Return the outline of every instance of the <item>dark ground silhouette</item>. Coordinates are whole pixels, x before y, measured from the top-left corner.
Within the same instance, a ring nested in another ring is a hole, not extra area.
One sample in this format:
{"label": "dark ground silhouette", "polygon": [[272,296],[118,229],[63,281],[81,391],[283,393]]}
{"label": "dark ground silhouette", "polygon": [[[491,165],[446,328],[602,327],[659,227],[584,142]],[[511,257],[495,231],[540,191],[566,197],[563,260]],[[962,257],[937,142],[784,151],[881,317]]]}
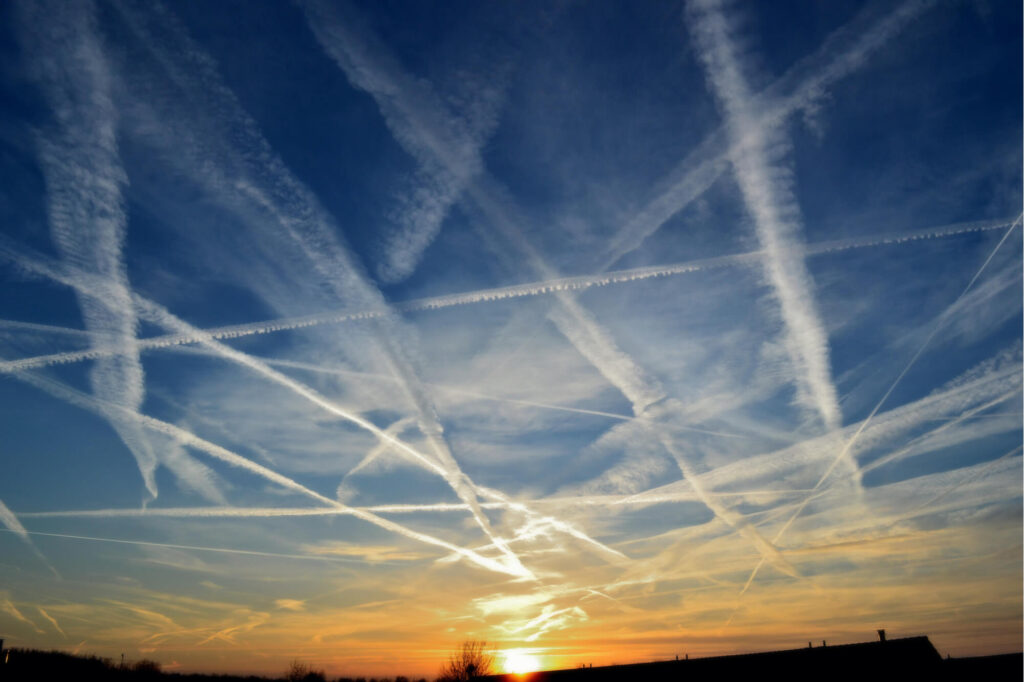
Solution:
{"label": "dark ground silhouette", "polygon": [[527,676],[508,674],[482,678],[492,682],[521,682],[527,678],[532,682],[603,682],[637,680],[645,682],[694,681],[722,682],[727,680],[758,681],[762,680],[850,682],[926,682],[952,680],[969,680],[973,682],[1022,679],[1022,654],[954,659],[942,659],[926,636],[886,640],[881,632],[880,641],[833,646],[820,645],[780,651],[596,667],[585,667],[537,672]]}
{"label": "dark ground silhouette", "polygon": [[415,680],[401,676],[394,678],[340,677],[327,677],[310,667],[305,670],[311,677],[292,677],[297,671],[294,663],[282,676],[274,677],[162,672],[158,662],[146,660],[130,662],[124,666],[110,659],[93,656],[80,656],[62,652],[13,648],[4,651],[0,658],[0,679],[4,682],[106,682],[146,682],[150,681],[171,682],[322,682],[329,679],[333,682],[427,682],[422,677]]}
{"label": "dark ground silhouette", "polygon": [[[1021,653],[949,659],[942,659],[926,636],[831,646],[818,645],[781,651],[621,665],[544,671],[523,675],[493,675],[474,679],[492,682],[541,682],[680,681],[684,682],[779,679],[789,682],[813,680],[872,682],[905,681],[940,682],[956,680],[979,682],[994,680],[1021,680],[1024,660]],[[277,677],[169,673],[161,671],[158,662],[143,660],[123,665],[104,658],[15,648],[6,651],[7,657],[0,656],[0,680],[7,682],[50,680],[61,682],[119,681],[124,682],[288,682],[287,674]],[[407,677],[395,678],[325,678],[339,682],[410,682]],[[317,682],[326,679],[317,675]]]}

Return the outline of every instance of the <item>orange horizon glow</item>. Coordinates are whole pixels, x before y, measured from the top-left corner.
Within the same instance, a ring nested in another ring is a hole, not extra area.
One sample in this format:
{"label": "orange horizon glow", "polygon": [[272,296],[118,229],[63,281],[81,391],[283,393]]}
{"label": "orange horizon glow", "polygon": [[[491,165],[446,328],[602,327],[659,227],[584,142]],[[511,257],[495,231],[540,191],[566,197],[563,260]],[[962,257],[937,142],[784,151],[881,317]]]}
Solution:
{"label": "orange horizon glow", "polygon": [[545,667],[542,662],[540,657],[533,653],[534,650],[528,649],[515,648],[501,652],[503,672],[519,675],[523,675],[541,670]]}

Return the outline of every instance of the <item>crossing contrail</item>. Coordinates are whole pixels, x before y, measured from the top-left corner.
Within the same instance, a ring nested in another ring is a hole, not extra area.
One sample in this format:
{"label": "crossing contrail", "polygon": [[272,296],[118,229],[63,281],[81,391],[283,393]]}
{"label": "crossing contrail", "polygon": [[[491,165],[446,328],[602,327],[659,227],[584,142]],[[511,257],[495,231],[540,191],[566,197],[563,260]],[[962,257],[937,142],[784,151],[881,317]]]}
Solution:
{"label": "crossing contrail", "polygon": [[[711,258],[657,266],[648,266],[593,275],[568,277],[393,303],[391,308],[403,312],[426,311],[518,298],[550,295],[560,291],[584,291],[591,288],[733,267],[758,267],[764,254],[760,250]],[[960,223],[903,233],[876,235],[806,244],[801,250],[806,257],[874,247],[911,244],[925,240],[946,238],[1007,228],[1011,220]],[[383,310],[362,310],[358,311],[338,311],[202,329],[203,337],[224,340],[378,318],[388,314]],[[0,361],[0,373],[13,372],[48,366],[93,360],[113,354],[115,349],[101,347],[9,360]],[[175,346],[199,344],[202,337],[191,334],[173,333],[137,339],[139,350],[158,350]],[[14,249],[0,239],[0,255],[15,263],[19,257]],[[0,320],[0,327],[36,329],[36,325],[12,320]],[[83,331],[45,325],[39,331],[68,334],[87,334]]]}
{"label": "crossing contrail", "polygon": [[[184,445],[199,450],[216,459],[259,476],[293,492],[301,494],[327,506],[335,508],[377,526],[408,538],[447,549],[484,568],[519,578],[529,578],[533,575],[522,566],[495,560],[440,539],[408,528],[373,513],[354,508],[322,495],[283,475],[169,423],[144,415],[138,415],[139,422],[148,429],[173,437]],[[57,381],[28,373],[16,374],[18,379],[79,407],[101,415],[106,408],[120,411],[126,408],[111,404],[102,405],[98,398],[84,394]]]}
{"label": "crossing contrail", "polygon": [[[814,486],[814,490],[818,490],[829,477],[837,464],[842,458],[849,456],[850,450],[895,389],[921,356],[939,330],[949,318],[949,314],[970,290],[999,250],[1024,217],[1023,212],[1013,222],[965,287],[958,296],[939,316],[928,335],[907,364],[873,408],[868,417],[864,419]],[[796,509],[792,515],[776,534],[774,541],[778,541],[802,513],[814,495],[809,495]],[[763,559],[752,571],[740,595],[748,589],[763,564]]]}
{"label": "crossing contrail", "polygon": [[816,410],[827,430],[835,430],[842,422],[836,389],[831,376],[827,333],[820,318],[813,293],[814,285],[800,249],[802,227],[799,206],[792,188],[792,175],[779,159],[789,151],[790,144],[779,128],[763,126],[759,116],[761,103],[747,82],[734,27],[718,0],[692,0],[688,5],[689,22],[710,87],[724,113],[732,148],[730,160],[748,211],[753,219],[764,256],[762,263],[780,308],[784,326],[784,343],[797,374],[796,383],[800,400]]}
{"label": "crossing contrail", "polygon": [[[377,311],[370,330],[377,349],[416,414],[419,427],[437,463],[442,467],[444,480],[461,500],[470,505],[475,522],[512,564],[520,561],[506,546],[480,508],[473,484],[455,459],[430,395],[420,380],[415,339],[367,273],[357,253],[345,242],[341,229],[307,185],[292,172],[268,142],[256,121],[246,112],[230,88],[224,82],[214,61],[174,15],[157,4],[123,2],[116,6],[131,29],[143,38],[148,47],[173,73],[186,93],[214,103],[218,127],[229,132],[227,148],[228,157],[241,165],[236,169],[223,159],[205,157],[206,162],[228,170],[240,170],[233,178],[230,172],[212,182],[208,174],[200,172],[197,177],[208,182],[211,190],[218,194],[227,193],[264,213],[301,259],[302,265],[319,279],[319,284],[338,300],[354,300],[357,306]],[[176,64],[181,60],[192,68],[183,69]],[[226,178],[230,187],[222,186]]]}
{"label": "crossing contrail", "polygon": [[[405,457],[446,480],[450,478],[449,471],[393,435],[381,429],[367,420],[333,403],[312,389],[274,370],[255,358],[213,341],[157,304],[135,294],[132,300],[142,316],[166,328],[187,330],[189,334],[198,335],[202,342],[222,356],[252,369],[298,394],[331,413],[348,420],[369,431]],[[189,432],[144,415],[136,415],[143,425],[174,437],[184,444],[199,448],[218,458],[265,475],[269,470],[256,463],[231,453],[216,445],[212,451],[209,443]],[[99,401],[91,402],[84,396],[51,380],[27,373],[16,373],[17,378],[59,395],[67,400],[94,411],[97,405],[105,407],[110,404]],[[51,266],[41,257],[22,256],[21,265],[73,287],[89,287],[89,277],[81,275],[77,278],[66,275]],[[516,558],[509,559],[512,554],[505,553],[512,567],[504,571],[523,577],[532,577],[532,573]],[[310,493],[306,488],[294,488],[295,482],[280,476],[276,482],[296,491]],[[587,535],[587,542],[607,554],[615,552]],[[477,501],[475,507],[471,503],[468,508],[475,516],[481,512]],[[524,505],[519,505],[519,510],[537,515]],[[567,531],[572,527],[565,523],[558,528]],[[573,528],[570,535],[581,536],[581,532]],[[488,495],[498,495],[492,489]],[[328,499],[316,494],[318,499]],[[499,541],[499,549],[504,543]]]}
{"label": "crossing contrail", "polygon": [[122,191],[127,182],[118,147],[118,110],[113,101],[111,71],[98,33],[96,8],[90,1],[72,4],[39,2],[26,5],[22,18],[26,43],[32,47],[32,72],[51,108],[58,113],[48,135],[38,139],[40,164],[47,183],[47,210],[52,240],[62,260],[71,266],[91,273],[106,282],[101,291],[76,290],[78,303],[93,346],[103,346],[113,352],[97,357],[89,376],[94,392],[106,401],[128,408],[123,413],[104,415],[135,458],[150,500],[158,496],[155,474],[160,457],[141,426],[130,416],[138,411],[145,397],[144,377],[136,337],[138,325],[130,299],[130,290],[123,253],[127,222]]}
{"label": "crossing contrail", "polygon": [[[158,304],[134,293],[132,302],[142,317],[160,326],[197,337],[203,344],[223,357],[249,368],[301,396],[330,413],[352,422],[390,444],[394,450],[447,481],[452,478],[450,470],[435,462],[393,435],[388,433],[362,417],[332,402],[311,388],[277,371],[255,358],[216,341],[177,317]],[[92,276],[85,273],[66,274],[62,269],[51,264],[43,256],[23,254],[17,262],[25,268],[75,288],[87,288],[94,285]],[[160,424],[156,428],[176,438],[181,438],[180,431],[202,443],[206,443],[197,437],[176,427],[169,431],[166,424],[140,414],[141,423],[152,428],[154,424]],[[512,566],[509,570],[523,577],[533,577],[531,573],[510,550],[503,553]],[[19,373],[18,378],[39,385],[53,382],[31,374]],[[467,503],[474,516],[483,515],[476,499]],[[601,543],[588,538],[590,545],[605,548]],[[245,460],[247,464],[264,469],[261,465]],[[499,549],[505,544],[499,538],[497,545]],[[221,448],[215,456],[222,455],[225,451]],[[71,390],[65,387],[64,396]],[[470,480],[469,485],[476,486]]]}
{"label": "crossing contrail", "polygon": [[[782,125],[790,117],[815,105],[826,96],[830,86],[857,71],[871,56],[888,43],[916,18],[936,4],[933,0],[908,0],[877,19],[871,11],[864,12],[831,34],[816,51],[800,60],[764,90],[757,94],[756,124],[764,129]],[[637,248],[669,220],[707,191],[730,167],[729,158],[732,151],[724,125],[695,147],[660,184],[663,188],[612,238],[602,254],[600,270],[607,270],[616,262]]]}

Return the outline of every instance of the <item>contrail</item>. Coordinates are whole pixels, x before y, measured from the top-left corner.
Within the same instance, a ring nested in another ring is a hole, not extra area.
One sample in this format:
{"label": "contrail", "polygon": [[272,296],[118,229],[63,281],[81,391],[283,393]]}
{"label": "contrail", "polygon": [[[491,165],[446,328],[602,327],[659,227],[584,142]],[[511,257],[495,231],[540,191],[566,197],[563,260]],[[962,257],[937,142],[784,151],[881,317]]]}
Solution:
{"label": "contrail", "polygon": [[20,522],[18,518],[6,505],[1,499],[0,501],[0,523],[4,526],[3,530],[13,533],[19,537],[57,578],[61,578],[59,574],[46,558],[30,539],[28,532]]}
{"label": "contrail", "polygon": [[[966,410],[971,415],[1004,402],[1020,392],[1020,364],[1016,363],[991,371],[979,378],[975,369],[968,370],[963,376],[975,378],[965,383],[954,378],[951,388],[922,398],[884,414],[885,419],[876,419],[863,433],[862,441],[871,433],[875,443],[891,443],[897,433],[907,431],[941,413]],[[790,449],[752,458],[723,467],[703,475],[713,486],[738,486],[770,476],[772,480],[789,477],[791,473],[818,463],[822,458],[818,453],[812,458],[794,456]],[[823,436],[801,444],[808,454],[832,449]],[[633,497],[641,501],[648,495],[654,496],[674,492],[680,485],[676,483],[639,493]],[[826,489],[793,491],[798,498],[815,499],[829,493]],[[805,499],[799,499],[778,509],[787,515]],[[856,431],[859,424],[846,426],[842,432],[851,434]],[[943,427],[921,437],[933,436]],[[898,457],[904,454],[902,450],[892,454]],[[748,578],[744,592],[753,581]],[[866,465],[864,471],[870,470],[873,465]],[[759,561],[758,569],[762,568],[764,561]],[[940,449],[944,445],[939,443],[934,446]]]}
{"label": "contrail", "polygon": [[[668,397],[660,383],[618,347],[608,331],[568,291],[556,291],[554,297],[557,305],[550,310],[548,316],[567,340],[614,386],[630,401],[634,413],[648,436],[665,448],[675,461],[684,477],[688,479],[701,502],[719,518],[750,541],[763,556],[765,552],[781,571],[794,575],[796,569],[740,515],[734,514],[705,488],[686,459],[676,446],[670,433],[675,415],[684,413],[686,409],[676,400]],[[495,184],[479,181],[472,186],[469,193],[490,224],[498,230],[516,252],[516,255],[496,249],[497,255],[514,266],[525,264],[546,279],[551,279],[554,271],[544,260],[508,214],[512,209],[499,203],[504,191]]]}
{"label": "contrail", "polygon": [[45,619],[67,640],[67,635],[61,628],[57,620],[45,611],[42,606],[37,606],[36,608]]}
{"label": "contrail", "polygon": [[[325,410],[343,419],[350,421],[385,441],[449,482],[457,492],[464,489],[461,481],[453,480],[454,474],[397,438],[388,434],[371,422],[333,403],[311,388],[275,370],[248,355],[216,341],[174,315],[158,304],[137,294],[132,294],[132,303],[142,317],[165,328],[173,329],[181,333],[198,336],[203,344],[209,347],[223,357],[255,371],[263,376],[303,397]],[[87,273],[76,272],[74,276],[66,274],[60,269],[50,266],[43,257],[24,255],[19,261],[22,266],[74,288],[87,290],[95,285],[94,278]],[[519,575],[532,575],[509,550],[505,555]],[[477,500],[465,500],[474,511],[474,517],[484,517]],[[21,379],[41,382],[41,378],[20,374]],[[140,415],[143,424],[148,424],[151,418]],[[499,538],[496,542],[499,548],[505,544]]]}
{"label": "contrail", "polygon": [[[632,415],[616,413],[521,399],[494,396],[462,388],[426,382],[423,384],[441,392],[471,397],[476,399],[579,414],[589,415],[622,421],[634,421],[641,419]],[[307,362],[271,358],[264,356],[252,356],[272,366],[292,368],[316,373],[378,380],[392,382],[397,381],[393,376],[347,369],[327,367]],[[730,438],[749,439],[744,435],[700,428],[681,424],[677,424],[672,427],[679,430]],[[188,349],[193,352],[217,356],[213,352],[196,349]],[[186,350],[182,347],[179,352]]]}
{"label": "contrail", "polygon": [[[118,6],[132,28],[144,38],[150,49],[174,71],[182,87],[213,99],[224,122],[231,131],[232,153],[241,156],[242,176],[233,180],[233,190],[265,211],[291,241],[329,290],[340,300],[355,298],[361,305],[386,312],[371,327],[382,355],[417,414],[419,427],[444,471],[444,479],[460,499],[470,505],[475,522],[513,565],[520,562],[492,528],[489,520],[479,507],[473,483],[460,468],[444,435],[444,429],[428,394],[421,382],[414,361],[416,354],[407,347],[413,337],[403,327],[403,322],[389,307],[381,292],[366,274],[357,256],[344,242],[336,225],[311,191],[289,170],[264,137],[257,124],[244,110],[233,93],[223,82],[211,58],[194,42],[184,26],[161,6],[147,3],[142,12],[127,2]],[[160,30],[172,32],[176,46],[170,49],[151,31],[151,17],[159,14]],[[192,68],[186,72],[173,66],[177,54],[169,53],[171,49],[181,52],[177,45],[183,46],[184,58]]]}
{"label": "contrail", "polygon": [[[857,440],[895,389],[921,356],[934,337],[949,317],[949,313],[966,295],[1007,239],[1024,217],[1023,212],[1011,225],[963,290],[953,302],[939,316],[928,335],[911,359],[861,424],[823,474],[814,487],[816,491],[831,474],[838,462],[847,455]],[[775,543],[779,540],[805,509],[811,498],[809,495],[797,508],[789,519],[780,529],[774,539]],[[763,563],[763,560],[753,570],[743,591],[749,587]]]}
{"label": "contrail", "polygon": [[[969,413],[999,404],[1020,392],[1020,363],[1014,363],[963,384],[919,399],[884,413],[878,414],[871,424],[864,428],[855,446],[851,448],[850,454],[855,455],[858,448],[885,446],[935,416],[952,413]],[[852,436],[860,427],[860,422],[846,426],[841,432],[820,436],[778,451],[749,457],[702,474],[708,485],[717,489],[741,486],[749,487],[792,476],[819,467],[825,468],[835,459],[832,455],[838,448],[836,443]],[[870,442],[863,445],[868,436],[872,436]],[[809,488],[804,493],[813,494],[813,490]]]}
{"label": "contrail", "polygon": [[34,323],[4,319],[0,319],[0,329],[20,330],[55,335],[73,336],[81,339],[88,340],[92,338],[88,332],[84,330]]}
{"label": "contrail", "polygon": [[862,467],[862,473],[866,473],[883,466],[902,457],[907,453],[911,451],[923,441],[934,438],[938,434],[953,428],[965,421],[975,417],[981,412],[1003,403],[1019,393],[1020,389],[999,396],[946,421],[939,427],[923,434],[904,447],[876,459]]}
{"label": "contrail", "polygon": [[20,612],[8,598],[4,597],[0,601],[0,611],[4,611],[19,621],[31,626],[37,634],[45,634],[45,632]]}
{"label": "contrail", "polygon": [[[758,95],[756,122],[763,129],[781,125],[791,116],[812,107],[825,96],[828,87],[857,70],[876,52],[891,40],[916,18],[936,3],[932,0],[912,0],[901,4],[874,22],[867,11],[831,34],[813,54],[801,59],[772,84]],[[603,254],[600,269],[605,271],[624,256],[637,248],[671,218],[704,193],[730,168],[729,159],[733,152],[724,126],[708,137],[685,157],[662,183],[665,189],[652,199],[611,241]]]}
{"label": "contrail", "polygon": [[[379,440],[376,446],[370,449],[360,462],[354,467],[348,470],[342,478],[337,487],[336,495],[339,500],[344,500],[352,491],[347,485],[349,477],[360,472],[371,464],[382,454],[388,451],[392,447],[388,441]],[[409,416],[395,421],[384,432],[396,438],[406,429],[414,424],[415,420]]]}
{"label": "contrail", "polygon": [[[277,553],[260,551],[177,544],[87,536],[33,531],[28,531],[29,535],[121,544],[158,547],[167,548],[264,557],[333,562],[342,563],[365,563],[358,559],[317,555]],[[44,616],[60,631],[59,625],[49,615],[43,612]],[[399,562],[379,561],[375,563],[396,564]]]}
{"label": "contrail", "polygon": [[[437,142],[452,152],[458,163],[443,165],[436,163],[437,150],[419,148],[425,137],[411,137],[404,145],[420,166],[415,187],[411,190],[397,219],[399,231],[389,239],[385,263],[377,269],[386,281],[399,281],[412,273],[426,247],[433,241],[450,209],[458,200],[471,180],[483,170],[481,149],[498,125],[497,109],[503,97],[493,84],[501,80],[488,73],[489,78],[473,91],[473,101],[465,109],[467,114],[456,127],[443,119],[432,122],[433,128],[443,132]],[[360,67],[368,61],[362,53],[363,41],[372,42],[369,33],[342,3],[329,3],[307,0],[299,3],[306,16],[309,27],[324,50],[347,74],[352,85],[372,95],[392,128],[415,126],[416,110],[442,110],[440,97],[425,80],[406,75],[397,63],[378,62],[378,71]]]}
{"label": "contrail", "polygon": [[[427,311],[525,297],[550,295],[560,291],[581,291],[596,287],[740,266],[757,267],[765,256],[762,250],[679,263],[614,271],[603,274],[567,277],[496,288],[412,300],[392,304],[393,309],[402,312]],[[1011,224],[1010,220],[961,223],[896,234],[878,235],[806,244],[802,249],[803,256],[808,257],[870,247],[907,244],[930,239],[938,239],[1005,228]],[[216,340],[224,340],[384,317],[387,313],[382,310],[339,311],[203,329],[202,333]],[[74,363],[112,355],[115,351],[110,348],[99,347],[82,350],[13,360],[0,361],[0,374],[54,365]],[[167,334],[137,339],[139,350],[157,350],[183,345],[192,345],[202,342],[198,336],[185,334]],[[84,331],[0,319],[0,327],[34,329],[54,333],[87,335]],[[19,256],[0,240],[0,254],[15,262]],[[609,413],[600,413],[610,417],[633,418]]]}
{"label": "contrail", "polygon": [[513,500],[499,491],[490,489],[484,488],[488,495],[499,500],[510,508],[528,514],[531,518],[533,523],[537,523],[565,533],[585,543],[590,548],[595,550],[606,558],[614,561],[628,559],[626,555],[590,537],[571,524],[551,516],[543,516],[533,511],[524,504]]}
{"label": "contrail", "polygon": [[[141,316],[158,325],[194,337],[222,357],[249,368],[301,396],[330,413],[352,422],[375,435],[379,439],[390,444],[396,451],[452,484],[453,474],[451,470],[435,462],[396,437],[382,430],[371,422],[333,403],[311,388],[271,368],[266,364],[255,358],[216,341],[177,317],[155,302],[133,293],[132,301]],[[46,258],[40,255],[23,253],[16,257],[16,252],[9,248],[5,249],[0,241],[0,251],[16,259],[20,266],[74,288],[88,288],[94,285],[94,278],[87,273],[66,274],[61,268],[51,265]],[[466,491],[470,499],[460,495],[469,506],[475,518],[484,516],[474,492]],[[531,574],[510,551],[504,555],[515,567],[526,575]],[[500,538],[496,541],[499,549],[505,545]],[[476,490],[476,484],[466,479],[467,484]],[[144,423],[149,417],[140,416]],[[591,538],[590,543],[601,545]],[[27,375],[17,375],[24,380]],[[32,380],[41,381],[37,376]]]}
{"label": "contrail", "polygon": [[[372,513],[348,506],[324,496],[281,474],[173,425],[145,415],[138,415],[139,422],[147,428],[174,438],[184,445],[200,450],[214,458],[262,477],[289,490],[306,496],[328,506],[343,510],[355,517],[414,540],[444,548],[461,556],[487,569],[521,578],[532,576],[527,569],[519,565],[494,560],[440,539],[405,527]],[[119,410],[125,409],[115,405],[100,406],[99,399],[82,393],[53,380],[25,373],[16,375],[19,379],[72,404],[102,415],[104,408]]]}
{"label": "contrail", "polygon": [[[501,402],[545,409],[589,415],[624,421],[632,421],[641,420],[642,418],[630,415],[612,413],[604,411],[585,409],[527,400],[492,396],[469,390],[441,385],[435,385],[440,391],[465,395],[483,400]],[[731,438],[747,439],[749,437],[743,435],[699,428],[686,425],[677,424],[673,427],[680,430]]]}
{"label": "contrail", "polygon": [[26,543],[34,547],[29,538],[26,530],[20,522],[15,514],[0,500],[0,522],[11,532],[16,534]]}
{"label": "contrail", "polygon": [[[915,515],[919,512],[930,507],[953,493],[960,488],[971,483],[984,475],[993,468],[998,465],[1021,452],[1024,446],[1019,445],[995,459],[987,463],[953,485],[915,507],[906,513],[905,518],[909,518]],[[899,521],[895,521],[890,525],[895,525]]]}
{"label": "contrail", "polygon": [[[566,291],[555,291],[556,306],[548,315],[561,332],[593,366],[633,404],[635,416],[644,416],[652,406],[661,404],[655,412],[662,418],[681,406],[668,400],[661,385],[616,346],[612,337]],[[354,52],[344,46],[331,48],[346,51],[346,59],[338,62],[351,80],[358,81],[371,72],[381,81],[372,92],[396,142],[414,154],[430,152],[438,166],[456,168],[461,160],[444,143],[443,127],[437,124],[451,119],[445,108],[433,109],[430,103],[402,100],[402,90],[389,80],[396,74],[394,69],[382,70],[381,64],[395,64],[388,54],[372,55],[364,42],[361,49]],[[513,247],[514,253],[495,250],[514,270],[524,263],[546,281],[558,276],[528,241],[508,213],[509,200],[503,187],[483,172],[466,189],[466,195],[492,228],[497,230]],[[695,483],[695,489],[716,513],[725,509],[709,497],[699,483]],[[669,448],[684,474],[691,470],[676,448]],[[662,431],[654,434],[663,445],[671,439]],[[389,116],[387,112],[397,106],[402,110],[402,117]],[[744,533],[752,537],[759,536],[755,528],[746,526]],[[776,552],[772,557],[785,566],[785,560]],[[757,544],[759,551],[767,547],[762,537]],[[731,521],[743,524],[742,517],[728,516]],[[785,253],[784,245],[774,245],[779,253]],[[360,37],[341,36],[356,40]]]}
{"label": "contrail", "polygon": [[[403,514],[433,512],[470,512],[469,506],[464,503],[422,503],[418,504],[386,504],[363,506],[327,507],[203,507],[165,508],[149,506],[145,508],[74,510],[27,512],[18,515],[23,518],[163,518],[257,518],[339,516],[353,515],[351,509],[378,514]],[[607,507],[637,505],[644,506],[660,502],[689,501],[698,499],[691,493],[655,493],[649,491],[628,496],[554,497],[528,500],[531,505],[586,506],[602,506]],[[812,491],[808,489],[790,490],[754,490],[731,492],[709,493],[717,497],[728,497],[802,495]],[[517,500],[481,503],[482,508],[501,510],[516,509]]]}
{"label": "contrail", "polygon": [[[827,334],[821,321],[813,295],[814,285],[799,250],[801,226],[800,208],[791,188],[792,175],[781,163],[781,157],[789,151],[789,144],[779,130],[762,126],[757,114],[760,104],[746,81],[730,22],[725,16],[718,0],[691,0],[687,7],[692,33],[698,47],[698,56],[704,64],[708,81],[726,117],[726,127],[732,143],[731,163],[746,205],[755,223],[757,235],[762,247],[767,278],[774,290],[785,326],[784,341],[791,360],[798,373],[797,385],[803,401],[815,408],[828,431],[835,430],[841,423],[842,417],[830,369]],[[846,462],[852,468],[856,462]]]}
{"label": "contrail", "polygon": [[[862,421],[860,426],[846,444],[841,452],[822,476],[815,488],[819,487],[830,475],[839,459],[846,456],[860,435],[905,376],[918,360],[948,318],[950,312],[970,290],[995,255],[1019,223],[1024,215],[1023,213],[1009,228],[960,294],[941,314],[932,329],[915,354],[880,399],[866,419]],[[789,521],[780,533],[785,531],[792,521]],[[794,518],[799,514],[799,509]]]}
{"label": "contrail", "polygon": [[96,25],[95,7],[89,2],[70,4],[33,3],[24,7],[22,32],[33,53],[32,72],[56,116],[54,126],[38,139],[40,161],[47,187],[48,214],[53,242],[65,263],[103,279],[105,286],[99,291],[76,290],[80,309],[94,346],[105,346],[111,353],[97,358],[90,376],[93,391],[105,401],[127,408],[120,416],[104,415],[136,460],[150,500],[158,495],[155,476],[159,458],[140,425],[129,416],[138,411],[144,399],[144,377],[135,338],[138,324],[134,314],[122,252],[127,222],[121,190],[128,180],[121,163],[117,142],[118,110],[112,99],[110,71]]}

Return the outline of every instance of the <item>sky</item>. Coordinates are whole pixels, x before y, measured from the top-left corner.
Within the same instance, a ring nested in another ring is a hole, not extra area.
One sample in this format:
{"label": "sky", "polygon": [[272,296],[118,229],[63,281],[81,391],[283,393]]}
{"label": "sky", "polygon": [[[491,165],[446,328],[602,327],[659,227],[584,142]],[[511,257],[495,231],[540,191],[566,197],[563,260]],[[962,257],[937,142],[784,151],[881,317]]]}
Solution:
{"label": "sky", "polygon": [[872,640],[880,627],[892,637],[928,635],[943,656],[1020,651],[1022,634],[1022,93],[1021,3],[984,1],[588,2],[195,2],[39,0],[0,3],[0,633],[5,645],[154,659],[168,670],[280,674],[296,658],[333,674],[432,675],[461,640],[487,640],[504,660],[570,667]]}

